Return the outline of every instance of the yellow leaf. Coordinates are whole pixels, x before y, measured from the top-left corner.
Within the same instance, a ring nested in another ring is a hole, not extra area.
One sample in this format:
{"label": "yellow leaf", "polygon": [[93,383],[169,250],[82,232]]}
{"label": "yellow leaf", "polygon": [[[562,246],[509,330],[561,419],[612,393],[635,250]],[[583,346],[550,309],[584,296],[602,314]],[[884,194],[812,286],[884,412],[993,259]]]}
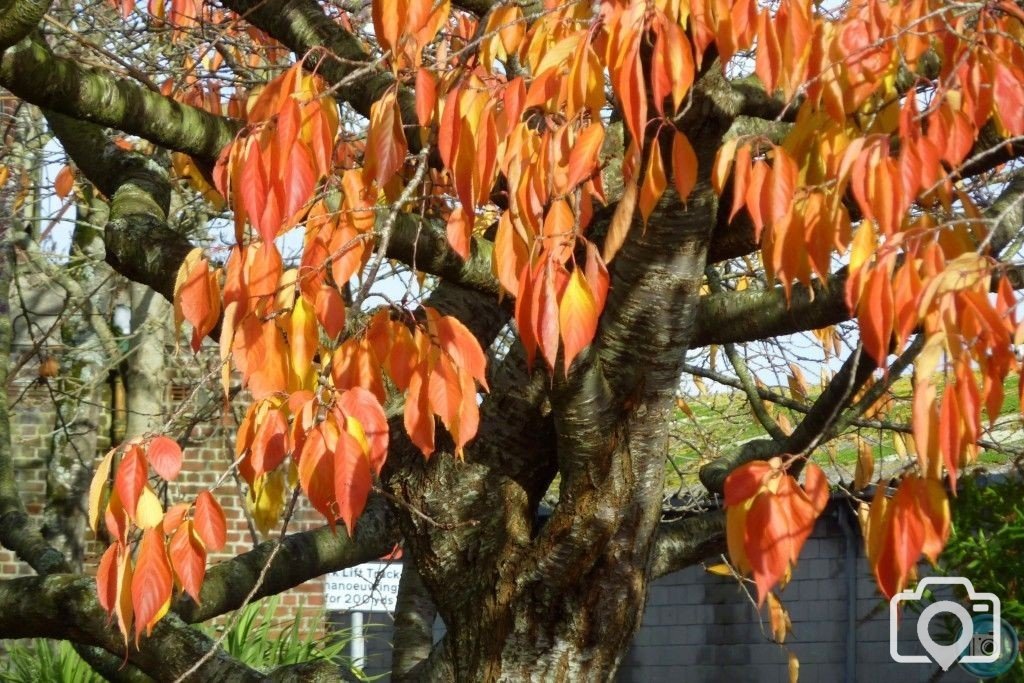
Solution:
{"label": "yellow leaf", "polygon": [[712,170],[712,184],[715,191],[719,194],[723,192],[726,181],[730,173],[737,149],[738,139],[734,138],[725,143],[718,151]]}
{"label": "yellow leaf", "polygon": [[162,521],[164,514],[162,504],[150,486],[146,485],[141,494],[136,509],[136,521],[139,527],[145,529],[149,529],[155,527]]}
{"label": "yellow leaf", "polygon": [[302,295],[295,298],[289,318],[288,350],[290,358],[291,380],[294,389],[313,390],[316,378],[316,369],[313,362],[319,345],[319,341],[316,316],[313,308]]}
{"label": "yellow leaf", "polygon": [[362,425],[358,420],[351,416],[346,416],[346,424],[345,429],[357,442],[365,455],[370,453],[370,445],[366,436],[365,431]]}
{"label": "yellow leaf", "polygon": [[88,509],[89,524],[94,534],[98,534],[99,525],[102,517],[102,509],[106,504],[109,493],[109,481],[113,458],[115,450],[113,449],[106,454],[97,467],[90,485]]}
{"label": "yellow leaf", "polygon": [[788,661],[789,683],[797,683],[799,676],[799,661],[797,657],[794,653],[790,652],[788,657]]}
{"label": "yellow leaf", "polygon": [[695,415],[692,409],[688,404],[686,400],[681,397],[677,397],[676,402],[678,409],[686,415],[691,419],[695,419]]}
{"label": "yellow leaf", "polygon": [[575,268],[571,275],[559,302],[559,328],[564,350],[564,368],[567,375],[572,362],[579,353],[591,343],[597,330],[598,312],[595,300],[589,285],[583,276],[581,268]]}
{"label": "yellow leaf", "polygon": [[862,490],[872,479],[874,472],[874,460],[872,448],[864,439],[857,437],[858,455],[855,471],[855,490]]}
{"label": "yellow leaf", "polygon": [[769,592],[767,596],[767,602],[773,638],[780,644],[784,642],[787,634],[792,631],[792,624],[788,613],[779,599],[774,592]]}
{"label": "yellow leaf", "polygon": [[905,461],[908,457],[908,452],[906,442],[902,434],[894,432],[893,437],[894,448],[899,457]]}
{"label": "yellow leaf", "polygon": [[705,569],[708,573],[720,576],[728,577],[732,577],[734,574],[733,570],[726,563],[720,563],[710,566],[706,566]]}
{"label": "yellow leaf", "polygon": [[260,532],[265,534],[271,531],[277,524],[286,503],[288,492],[285,484],[286,476],[280,469],[259,476],[250,490],[246,500],[247,505],[253,516],[253,520]]}
{"label": "yellow leaf", "polygon": [[857,273],[868,260],[875,251],[877,246],[873,223],[870,221],[863,221],[857,230],[853,240],[850,256],[849,271],[852,274]]}

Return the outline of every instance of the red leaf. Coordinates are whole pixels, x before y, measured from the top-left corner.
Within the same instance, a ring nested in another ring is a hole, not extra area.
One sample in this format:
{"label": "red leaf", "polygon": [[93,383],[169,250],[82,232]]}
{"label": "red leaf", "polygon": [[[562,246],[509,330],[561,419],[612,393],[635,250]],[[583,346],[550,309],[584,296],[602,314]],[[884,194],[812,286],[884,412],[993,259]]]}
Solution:
{"label": "red leaf", "polygon": [[132,601],[135,617],[135,637],[136,647],[143,630],[149,635],[153,627],[164,615],[169,608],[173,585],[172,575],[166,552],[162,527],[158,526],[145,532],[142,539],[131,587]]}
{"label": "red leaf", "polygon": [[149,462],[158,475],[168,481],[173,480],[178,476],[181,468],[183,455],[180,446],[173,440],[165,436],[157,436],[149,442],[146,453]]}
{"label": "red leaf", "polygon": [[99,603],[108,614],[112,613],[117,601],[118,557],[119,543],[112,543],[103,554],[99,563],[96,575],[97,590]]}
{"label": "red leaf", "polygon": [[789,522],[785,509],[780,505],[779,498],[767,492],[763,492],[755,498],[746,516],[744,546],[758,592],[758,604],[761,605],[769,591],[787,571],[789,564],[790,551]]}
{"label": "red leaf", "polygon": [[192,522],[187,522],[178,527],[171,539],[169,546],[169,553],[172,567],[184,590],[199,604],[201,589],[205,577],[206,563],[206,551],[201,541],[194,535]]}
{"label": "red leaf", "polygon": [[369,461],[363,453],[359,444],[347,431],[342,431],[339,436],[337,448],[334,453],[334,488],[339,510],[339,515],[344,522],[350,538],[354,533],[356,521],[365,507],[372,485],[372,478]]}
{"label": "red leaf", "polygon": [[115,478],[115,490],[122,505],[130,518],[134,520],[138,501],[147,480],[147,461],[141,449],[136,445],[130,445],[122,456]]}
{"label": "red leaf", "polygon": [[338,400],[338,405],[346,416],[354,417],[359,422],[370,445],[370,462],[374,473],[379,474],[387,456],[389,437],[389,431],[387,419],[384,411],[376,397],[370,392],[360,387],[355,387],[343,393]]}
{"label": "red leaf", "polygon": [[741,505],[758,493],[764,482],[765,476],[771,472],[773,467],[768,461],[758,460],[746,464],[736,469],[727,476],[724,485],[725,506],[732,506]]}
{"label": "red leaf", "polygon": [[209,491],[203,491],[197,496],[193,522],[196,532],[210,552],[216,552],[223,548],[226,542],[226,522],[222,508],[217,502]]}
{"label": "red leaf", "polygon": [[255,476],[259,476],[277,468],[283,461],[287,453],[286,448],[286,442],[288,430],[288,422],[283,412],[276,409],[270,409],[266,414],[257,429],[251,446],[250,461]]}

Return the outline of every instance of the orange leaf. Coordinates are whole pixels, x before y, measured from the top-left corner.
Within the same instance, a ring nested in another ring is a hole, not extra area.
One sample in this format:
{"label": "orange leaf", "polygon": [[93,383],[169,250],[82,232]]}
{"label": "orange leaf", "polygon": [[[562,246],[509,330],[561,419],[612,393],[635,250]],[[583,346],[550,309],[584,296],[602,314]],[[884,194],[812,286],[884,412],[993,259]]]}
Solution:
{"label": "orange leaf", "polygon": [[317,319],[327,335],[332,340],[336,339],[344,329],[346,321],[346,311],[344,301],[340,293],[334,287],[324,284],[317,292],[314,308]]}
{"label": "orange leaf", "polygon": [[135,637],[136,647],[143,631],[150,635],[153,627],[166,613],[169,607],[173,586],[173,579],[166,552],[162,526],[147,530],[143,535],[131,587],[133,608],[135,616]]}
{"label": "orange leaf", "polygon": [[627,180],[622,196],[617,205],[611,220],[605,240],[602,254],[605,264],[610,263],[624,242],[631,226],[638,196],[638,188],[636,182]]}
{"label": "orange leaf", "polygon": [[350,538],[354,535],[356,521],[365,507],[372,485],[372,476],[369,462],[358,442],[346,431],[340,431],[337,448],[333,454],[334,462],[334,488],[340,516],[344,522]]}
{"label": "orange leaf", "polygon": [[673,138],[672,155],[672,169],[674,185],[680,200],[685,202],[696,183],[698,166],[696,155],[687,137],[682,133],[676,133]]}
{"label": "orange leaf", "polygon": [[64,165],[58,173],[54,182],[54,190],[59,198],[64,199],[68,197],[73,188],[75,176],[74,172],[70,165]]}
{"label": "orange leaf", "polygon": [[158,475],[169,481],[176,479],[181,467],[183,454],[179,445],[173,440],[165,436],[157,436],[148,443],[146,454],[149,462]]}
{"label": "orange leaf", "polygon": [[430,456],[435,449],[434,440],[435,425],[433,416],[429,407],[429,392],[424,384],[422,370],[417,370],[410,378],[404,414],[404,426],[412,441],[426,457]]}
{"label": "orange leaf", "polygon": [[133,580],[133,565],[131,555],[123,544],[117,553],[118,557],[116,588],[116,601],[114,605],[114,611],[120,631],[124,637],[126,648],[128,643],[128,635],[134,619],[132,592]]}
{"label": "orange leaf", "polygon": [[216,552],[223,548],[226,542],[226,522],[222,508],[217,502],[209,491],[203,491],[197,496],[193,521],[196,533],[210,552]]}
{"label": "orange leaf", "polygon": [[459,207],[452,211],[447,222],[446,229],[447,238],[454,251],[466,261],[469,257],[474,215],[463,207]]}
{"label": "orange leaf", "polygon": [[170,561],[175,574],[180,582],[182,587],[192,598],[196,604],[200,604],[200,595],[206,569],[206,550],[202,543],[196,536],[191,522],[186,522],[178,527],[171,539],[169,546]]}
{"label": "orange leaf", "polygon": [[541,280],[535,288],[535,299],[533,303],[532,312],[534,316],[534,328],[539,348],[550,369],[554,370],[559,343],[559,329],[558,290],[555,283],[554,266],[549,259],[543,267]]}
{"label": "orange leaf", "polygon": [[577,138],[570,152],[568,166],[568,187],[573,188],[581,182],[592,176],[598,169],[598,161],[605,135],[604,126],[598,121],[594,121]]}
{"label": "orange leaf", "polygon": [[667,186],[667,179],[665,173],[660,146],[655,143],[651,147],[649,160],[639,198],[639,207],[645,228],[648,220],[657,203]]}
{"label": "orange leaf", "polygon": [[366,145],[366,155],[364,161],[364,175],[368,182],[372,180],[381,188],[398,172],[404,163],[408,147],[402,125],[401,114],[397,99],[395,88],[391,88],[371,106],[369,130]]}
{"label": "orange leaf", "polygon": [[578,354],[592,342],[597,330],[599,312],[587,281],[583,276],[580,269],[576,267],[571,274],[559,302],[559,327],[564,349],[564,369],[567,377],[572,362]]}
{"label": "orange leaf", "polygon": [[325,430],[332,435],[331,440],[336,442],[337,428],[328,420],[309,432],[305,440],[298,465],[298,478],[303,490],[313,507],[325,517],[328,523],[333,529],[336,517],[333,507],[334,499],[334,485],[333,456],[328,453],[328,440],[325,436]]}
{"label": "orange leaf", "polygon": [[418,122],[421,127],[427,127],[431,125],[437,101],[436,80],[432,72],[424,67],[420,67],[417,71],[415,87],[416,95],[416,110]]}
{"label": "orange leaf", "polygon": [[585,276],[594,298],[596,309],[599,315],[603,311],[609,287],[610,280],[607,268],[595,245],[587,241],[587,255],[585,267]]}
{"label": "orange leaf", "polygon": [[486,389],[487,385],[486,376],[486,357],[476,338],[462,322],[451,316],[441,316],[435,321],[437,339],[440,346],[451,358],[460,371],[466,371]]}
{"label": "orange leaf", "polygon": [[379,475],[387,456],[389,439],[389,429],[386,416],[381,405],[372,393],[360,387],[355,387],[343,393],[338,400],[338,405],[346,417],[353,417],[358,421],[370,445],[368,454],[373,472]]}
{"label": "orange leaf", "polygon": [[142,451],[138,446],[133,444],[127,448],[120,461],[115,478],[115,488],[119,499],[131,520],[135,518],[137,504],[147,480],[147,464],[146,459]]}

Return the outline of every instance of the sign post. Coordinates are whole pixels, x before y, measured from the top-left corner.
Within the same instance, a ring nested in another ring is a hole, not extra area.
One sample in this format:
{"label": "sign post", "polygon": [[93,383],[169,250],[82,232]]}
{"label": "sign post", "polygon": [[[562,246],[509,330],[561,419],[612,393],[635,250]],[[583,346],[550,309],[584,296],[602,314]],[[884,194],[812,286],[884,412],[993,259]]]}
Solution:
{"label": "sign post", "polygon": [[387,562],[369,562],[337,572],[327,574],[325,582],[325,606],[328,611],[350,611],[351,638],[350,652],[354,665],[360,668],[364,666],[365,652],[364,613],[394,613],[402,570],[402,564]]}

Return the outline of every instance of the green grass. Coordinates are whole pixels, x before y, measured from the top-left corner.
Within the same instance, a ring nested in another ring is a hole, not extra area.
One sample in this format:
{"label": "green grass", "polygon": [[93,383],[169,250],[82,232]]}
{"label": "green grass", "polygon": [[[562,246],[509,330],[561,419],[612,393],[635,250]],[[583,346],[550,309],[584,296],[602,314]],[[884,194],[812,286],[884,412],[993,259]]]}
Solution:
{"label": "green grass", "polygon": [[[687,397],[687,404],[693,414],[692,418],[677,408],[666,485],[671,489],[691,487],[697,483],[697,472],[702,464],[749,440],[766,437],[766,433],[750,411],[745,394],[739,391],[729,390],[709,393],[697,398]],[[857,436],[871,444],[878,476],[880,464],[886,475],[899,469],[900,465],[892,434],[878,429],[855,427],[815,451],[814,459],[832,476],[839,475],[846,479],[851,478],[858,459]],[[889,422],[910,424],[912,385],[910,378],[900,378],[889,390],[895,398],[884,419]],[[1010,376],[1005,384],[1005,397],[1001,415],[1019,414],[1018,376]],[[1013,459],[1008,453],[984,450],[979,456],[978,463],[982,465],[1002,465]],[[792,426],[797,426],[803,414],[766,403],[773,412],[786,416]],[[771,387],[772,392],[790,397],[789,387]],[[812,402],[821,391],[812,385],[808,402]]]}

